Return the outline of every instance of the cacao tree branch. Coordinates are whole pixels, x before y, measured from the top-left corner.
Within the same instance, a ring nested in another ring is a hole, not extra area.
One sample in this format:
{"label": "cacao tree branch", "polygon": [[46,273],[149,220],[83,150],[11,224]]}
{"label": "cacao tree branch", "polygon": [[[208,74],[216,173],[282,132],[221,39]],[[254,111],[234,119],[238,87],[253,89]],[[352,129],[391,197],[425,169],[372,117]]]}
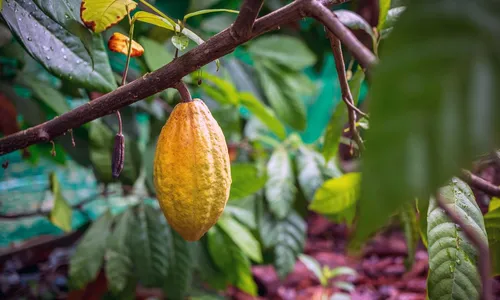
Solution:
{"label": "cacao tree branch", "polygon": [[334,13],[327,7],[320,2],[311,0],[306,7],[308,14],[319,21],[341,41],[352,53],[364,69],[369,69],[377,63],[377,58],[367,47],[362,44],[348,28],[343,25]]}
{"label": "cacao tree branch", "polygon": [[348,83],[346,75],[345,66],[340,40],[328,29],[327,33],[332,49],[341,90],[343,100],[347,106],[349,122],[350,131],[352,135],[358,146],[359,151],[362,152],[364,149],[364,145],[361,137],[356,127],[356,111],[352,108],[355,107],[351,92]]}
{"label": "cacao tree branch", "polygon": [[296,21],[308,16],[314,16],[328,27],[354,54],[357,60],[366,67],[372,66],[376,61],[375,56],[354,37],[347,28],[343,26],[329,9],[323,5],[328,6],[345,2],[347,0],[297,0],[256,20],[251,33],[244,37],[238,37],[231,33],[231,28],[226,29],[185,54],[159,69],[127,84],[111,92],[46,122],[0,139],[0,156],[37,143],[47,142],[71,129],[77,128],[91,121],[112,113],[123,107],[127,106],[171,87],[185,76],[195,71],[201,67],[231,52],[238,46],[262,34],[280,27],[281,25]]}
{"label": "cacao tree branch", "polygon": [[445,211],[445,212],[454,223],[460,226],[469,241],[475,246],[478,251],[478,260],[479,258],[478,269],[480,274],[482,285],[481,300],[492,300],[492,283],[490,277],[490,257],[488,245],[481,239],[469,225],[465,223],[463,219],[453,210],[449,207],[443,197],[438,192],[436,195],[436,200],[439,207]]}
{"label": "cacao tree branch", "polygon": [[486,194],[490,195],[491,196],[500,197],[500,187],[495,185],[476,175],[467,170],[462,170],[462,174],[460,177],[472,187],[473,187],[480,190]]}
{"label": "cacao tree branch", "polygon": [[253,27],[255,21],[261,9],[263,4],[263,0],[245,0],[241,6],[240,11],[237,18],[232,26],[232,30],[234,34],[237,38],[245,37],[251,34]]}

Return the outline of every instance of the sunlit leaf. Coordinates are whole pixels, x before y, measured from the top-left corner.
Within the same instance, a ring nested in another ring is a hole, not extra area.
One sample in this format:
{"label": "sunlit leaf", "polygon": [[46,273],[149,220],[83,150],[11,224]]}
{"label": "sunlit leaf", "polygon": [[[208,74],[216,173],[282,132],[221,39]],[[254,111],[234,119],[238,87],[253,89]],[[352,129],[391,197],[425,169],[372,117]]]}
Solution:
{"label": "sunlit leaf", "polygon": [[340,177],[331,179],[327,181],[319,188],[314,197],[313,202],[309,205],[309,209],[322,214],[330,216],[337,216],[340,220],[345,219],[348,223],[352,222],[354,216],[353,211],[359,196],[359,190],[361,173],[349,173]]}
{"label": "sunlit leaf", "polygon": [[[230,199],[240,199],[251,195],[257,192],[264,187],[268,177],[264,174],[260,174],[254,164],[246,164],[240,163],[231,165],[231,171],[232,181],[230,193]],[[252,181],[247,179],[252,178]]]}
{"label": "sunlit leaf", "polygon": [[174,31],[175,25],[176,25],[174,21],[152,13],[144,11],[140,11],[136,13],[135,13],[132,19],[133,22],[138,21],[139,21],[162,27],[168,30]]}
{"label": "sunlit leaf", "polygon": [[[128,50],[130,43],[130,38],[116,31],[110,38],[108,42],[108,47],[111,51],[121,53],[128,56]],[[131,53],[130,57],[137,57],[142,56],[144,52],[144,48],[140,44],[133,40],[132,41]]]}
{"label": "sunlit leaf", "polygon": [[388,12],[391,6],[391,0],[380,0],[379,3],[379,18],[377,28],[379,31],[383,28],[387,18]]}
{"label": "sunlit leaf", "polygon": [[327,280],[323,274],[321,266],[317,260],[312,257],[308,255],[302,254],[301,253],[298,257],[300,260],[306,267],[309,270],[315,275],[320,282],[323,287],[327,284]]}
{"label": "sunlit leaf", "polygon": [[[429,206],[428,217],[428,231],[429,272],[427,283],[428,295],[429,299],[438,299],[444,297],[452,299],[479,299],[481,288],[481,282],[477,267],[478,255],[477,249],[466,237],[460,227],[451,221],[443,210],[439,208],[436,201],[432,199]],[[487,242],[487,238],[482,215],[471,190],[465,183],[458,179],[454,178],[449,185],[440,190],[440,194],[447,203],[446,205],[458,215],[477,236]]]}
{"label": "sunlit leaf", "polygon": [[50,187],[53,197],[53,206],[51,211],[48,217],[52,224],[67,232],[71,231],[72,227],[71,228],[72,214],[72,209],[65,198],[63,197],[60,184],[58,179],[55,173],[51,173],[49,176],[50,182]]}
{"label": "sunlit leaf", "polygon": [[121,21],[126,15],[136,8],[137,3],[131,0],[83,0],[81,6],[80,12],[81,18],[85,25],[97,33],[99,33],[107,29]]}
{"label": "sunlit leaf", "polygon": [[[363,176],[356,239],[363,240],[386,223],[390,216],[405,204],[416,199],[427,199],[440,186],[464,167],[468,167],[474,158],[493,149],[500,144],[500,119],[495,115],[500,109],[500,85],[496,84],[500,76],[500,48],[497,40],[490,37],[500,35],[500,1],[473,2],[462,0],[454,1],[453,6],[461,9],[451,9],[447,0],[423,0],[410,2],[407,10],[401,17],[391,36],[384,45],[381,62],[373,72],[370,102],[370,129],[366,133],[367,150],[363,155]],[[494,20],[490,24],[483,20]]]}
{"label": "sunlit leaf", "polygon": [[69,286],[73,289],[79,290],[83,288],[89,283],[95,280],[102,265],[105,252],[106,245],[113,219],[112,215],[108,210],[94,222],[86,232],[81,240],[78,244],[74,253],[70,258],[69,269]]}
{"label": "sunlit leaf", "polygon": [[238,14],[240,12],[236,10],[224,9],[205,9],[203,10],[199,10],[185,15],[184,17],[184,21],[185,21],[189,18],[196,16],[210,13],[225,12]]}
{"label": "sunlit leaf", "polygon": [[491,198],[488,209],[488,211],[492,211],[500,207],[500,198],[496,197],[492,197],[494,198]]}
{"label": "sunlit leaf", "polygon": [[282,147],[278,147],[273,153],[267,165],[268,180],[266,184],[265,195],[271,212],[280,219],[286,217],[290,211],[297,191],[294,182],[293,165],[286,149]]}

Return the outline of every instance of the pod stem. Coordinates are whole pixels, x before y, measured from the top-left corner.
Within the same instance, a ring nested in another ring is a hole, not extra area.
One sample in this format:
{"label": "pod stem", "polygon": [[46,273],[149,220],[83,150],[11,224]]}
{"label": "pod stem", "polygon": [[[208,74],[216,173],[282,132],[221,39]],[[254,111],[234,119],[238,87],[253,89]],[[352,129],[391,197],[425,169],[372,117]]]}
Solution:
{"label": "pod stem", "polygon": [[186,85],[183,81],[180,81],[174,85],[174,88],[178,90],[178,91],[181,96],[181,100],[185,103],[193,101],[190,93]]}

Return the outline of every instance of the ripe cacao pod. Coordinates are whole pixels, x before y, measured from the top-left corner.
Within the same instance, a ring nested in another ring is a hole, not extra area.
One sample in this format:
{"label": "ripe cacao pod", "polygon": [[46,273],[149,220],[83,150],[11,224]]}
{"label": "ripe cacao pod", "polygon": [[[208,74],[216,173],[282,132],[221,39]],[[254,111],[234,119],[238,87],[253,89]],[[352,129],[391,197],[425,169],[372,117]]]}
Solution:
{"label": "ripe cacao pod", "polygon": [[227,146],[223,132],[207,107],[201,100],[196,99],[192,101],[177,104],[165,125],[162,129],[157,144],[154,162],[154,182],[157,196],[162,210],[171,227],[181,235],[185,240],[192,241],[198,240],[215,224],[222,213],[228,200],[231,182],[230,160]]}

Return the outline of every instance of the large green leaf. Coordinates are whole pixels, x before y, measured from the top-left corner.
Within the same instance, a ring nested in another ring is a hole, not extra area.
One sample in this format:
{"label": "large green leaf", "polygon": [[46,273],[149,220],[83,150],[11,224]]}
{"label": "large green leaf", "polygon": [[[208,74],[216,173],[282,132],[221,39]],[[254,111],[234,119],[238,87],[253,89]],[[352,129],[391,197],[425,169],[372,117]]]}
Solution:
{"label": "large green leaf", "polygon": [[274,227],[271,232],[266,233],[276,240],[276,243],[274,247],[274,265],[280,278],[283,279],[293,270],[298,255],[302,253],[305,244],[306,232],[306,225],[303,219],[296,213],[292,211],[285,220],[277,221],[275,229]]}
{"label": "large green leaf", "polygon": [[70,110],[70,108],[63,95],[57,90],[51,86],[47,83],[39,81],[37,79],[25,74],[21,74],[22,77],[19,78],[20,83],[30,88],[37,99],[46,105],[51,109],[57,114],[60,115]]}
{"label": "large green leaf", "polygon": [[267,99],[279,118],[292,127],[297,130],[304,130],[306,126],[306,108],[296,93],[288,94],[280,81],[281,79],[270,74],[264,66],[259,63],[256,66],[262,88]]}
{"label": "large green leaf", "polygon": [[217,226],[213,226],[208,232],[208,245],[209,251],[215,263],[227,276],[231,283],[240,289],[254,296],[257,294],[257,287],[253,279],[251,271],[251,265],[249,260],[242,251],[227,234],[226,234]]}
{"label": "large green leaf", "polygon": [[63,196],[62,193],[59,181],[55,173],[51,173],[49,176],[50,184],[51,191],[54,199],[52,209],[48,217],[52,224],[67,232],[71,231],[72,211],[71,207]]}
{"label": "large green leaf", "polygon": [[189,243],[173,230],[171,231],[173,242],[173,250],[171,254],[172,260],[172,264],[169,269],[169,274],[166,281],[165,288],[166,295],[171,299],[183,299],[190,289],[191,283],[192,281],[193,259],[190,249]]}
{"label": "large green leaf", "polygon": [[268,180],[266,181],[265,194],[271,212],[279,218],[285,218],[290,211],[297,191],[295,185],[292,162],[286,149],[281,146],[275,149],[267,165]]}
{"label": "large green leaf", "polygon": [[264,59],[262,58],[268,59],[292,69],[299,71],[307,67],[311,66],[316,62],[316,58],[314,54],[307,46],[304,42],[299,39],[290,36],[280,35],[268,35],[255,40],[250,45],[248,49],[251,55],[255,56],[255,60]]}
{"label": "large green leaf", "polygon": [[118,217],[118,221],[114,229],[113,233],[109,238],[105,256],[106,258],[105,270],[109,288],[113,293],[117,294],[123,291],[133,276],[133,266],[131,256],[131,249],[129,241],[130,234],[134,225],[134,218],[133,209],[129,208]]}
{"label": "large green leaf", "polygon": [[500,207],[495,209],[488,212],[484,217],[485,226],[487,233],[489,242],[490,252],[492,263],[492,269],[494,276],[500,275]]}
{"label": "large green leaf", "polygon": [[370,106],[370,129],[366,134],[367,150],[364,156],[362,190],[359,220],[356,236],[357,240],[363,240],[386,223],[389,217],[406,203],[416,198],[425,199],[462,167],[466,167],[477,155],[493,150],[500,142],[500,119],[495,115],[500,109],[500,85],[496,84],[500,77],[500,40],[492,37],[500,35],[500,1],[434,0],[411,1],[384,47],[380,65],[374,70]]}
{"label": "large green leaf", "polygon": [[359,196],[360,177],[361,177],[360,173],[349,173],[340,177],[331,179],[327,181],[319,188],[314,197],[313,202],[309,205],[309,209],[336,219],[340,221],[345,220],[349,223],[353,221],[356,204]]}
{"label": "large green leaf", "polygon": [[217,290],[225,290],[230,281],[227,275],[216,265],[214,260],[210,255],[208,247],[208,234],[199,241],[194,243],[194,251],[196,259],[195,268],[203,281],[207,283],[213,288]]}
{"label": "large green leaf", "polygon": [[324,183],[323,174],[320,164],[320,154],[311,149],[304,146],[301,146],[296,156],[296,162],[297,166],[298,174],[297,178],[300,186],[307,200],[310,201],[312,200],[317,189]]}
{"label": "large green leaf", "polygon": [[107,240],[110,233],[110,229],[113,218],[110,212],[107,211],[91,225],[77,246],[75,252],[70,258],[69,271],[69,286],[73,289],[82,289],[96,278],[103,262]]}
{"label": "large green leaf", "polygon": [[[232,181],[230,193],[230,199],[241,199],[251,195],[257,192],[265,186],[268,177],[264,174],[260,174],[255,165],[247,163],[240,163],[231,165],[231,173]],[[247,179],[252,178],[252,181]]]}
{"label": "large green leaf", "polygon": [[154,71],[171,62],[173,58],[173,55],[167,51],[166,47],[162,44],[154,40],[150,39],[146,37],[141,37],[139,40],[140,44],[144,47],[144,52],[143,56],[147,66],[150,71]]}
{"label": "large green leaf", "polygon": [[[429,206],[428,217],[428,227],[427,231],[428,239],[429,265],[429,273],[427,282],[428,294],[429,299],[479,299],[481,288],[480,277],[476,266],[478,255],[476,248],[466,237],[460,227],[451,221],[443,210],[439,208],[436,201],[432,199]],[[477,236],[487,242],[486,232],[484,227],[483,216],[468,185],[458,179],[453,178],[449,185],[440,190],[441,197],[447,202],[447,206],[457,214]]]}
{"label": "large green leaf", "polygon": [[75,7],[79,7],[80,0],[56,1],[11,0],[2,10],[2,15],[12,31],[30,54],[46,68],[55,75],[90,89],[105,92],[110,92],[116,88],[116,82],[113,76],[104,44],[100,35],[93,34],[80,23],[79,11],[75,11]]}
{"label": "large green leaf", "polygon": [[138,279],[146,286],[162,286],[165,282],[169,268],[174,262],[172,256],[174,247],[170,229],[163,215],[150,206],[145,204],[140,204],[137,208],[137,215],[133,229],[131,240],[132,256]]}
{"label": "large green leaf", "polygon": [[286,137],[286,131],[284,126],[277,118],[273,110],[272,110],[266,106],[261,102],[252,94],[248,92],[243,92],[239,94],[240,98],[240,103],[246,108],[253,114],[275,134],[278,138],[283,139]]}
{"label": "large green leaf", "polygon": [[235,220],[229,216],[223,215],[217,223],[220,227],[233,241],[244,253],[247,256],[251,259],[256,262],[262,262],[262,253],[259,242],[257,240],[248,229]]}

